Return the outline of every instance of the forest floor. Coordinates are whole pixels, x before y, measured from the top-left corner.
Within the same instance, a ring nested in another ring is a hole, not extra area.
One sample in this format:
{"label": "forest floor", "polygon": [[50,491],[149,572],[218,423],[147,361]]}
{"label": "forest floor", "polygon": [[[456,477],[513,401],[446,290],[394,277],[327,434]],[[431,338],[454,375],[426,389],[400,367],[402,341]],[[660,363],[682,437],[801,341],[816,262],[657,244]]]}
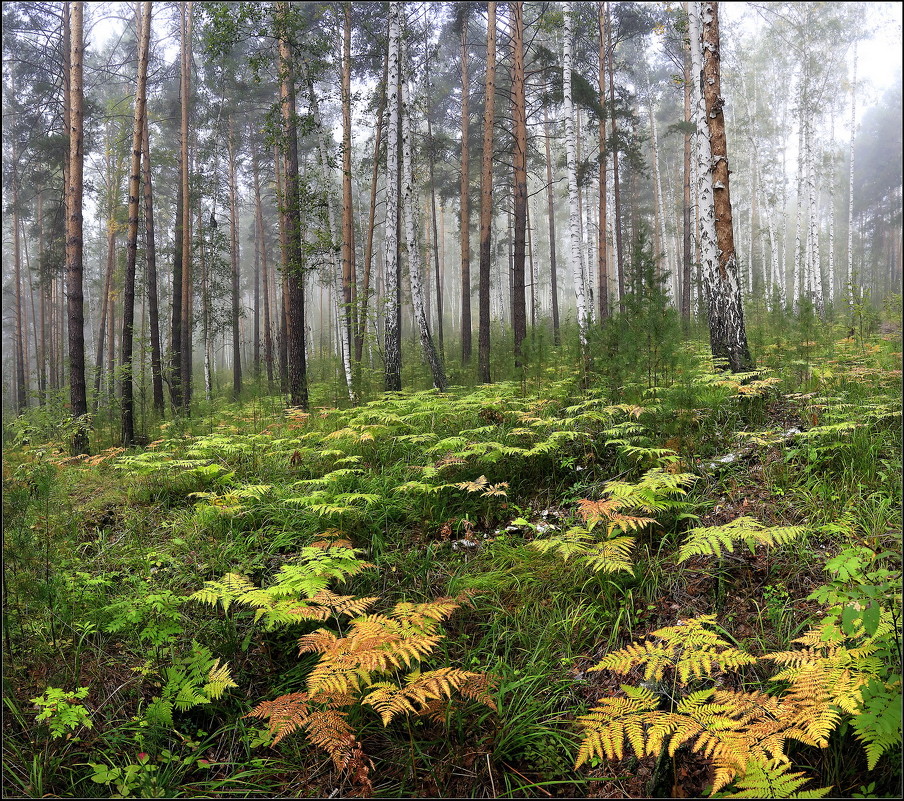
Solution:
{"label": "forest floor", "polygon": [[[355,408],[286,409],[275,397],[213,406],[190,419],[165,422],[147,448],[71,458],[62,445],[23,425],[4,452],[4,797],[537,797],[698,797],[708,795],[717,776],[714,761],[688,743],[669,754],[637,756],[619,740],[620,760],[586,746],[588,711],[627,684],[651,687],[676,710],[675,689],[641,668],[590,670],[605,657],[666,627],[687,626],[706,614],[724,642],[756,657],[788,650],[832,605],[887,644],[869,668],[900,710],[901,425],[901,333],[892,326],[871,337],[764,347],[760,371],[742,377],[713,372],[699,345],[662,387],[638,385],[618,396],[561,370],[532,391],[515,382],[436,392],[396,393]],[[838,710],[822,748],[790,741],[784,751],[813,788],[830,787],[833,796],[895,797],[901,777],[899,723],[870,770],[859,710]],[[687,684],[781,694],[769,665],[756,661],[730,669],[714,667]],[[732,547],[690,545],[738,520],[747,522]],[[280,707],[294,732],[282,732],[275,705],[246,717],[259,704],[289,694]],[[430,696],[425,672],[448,668]],[[376,703],[391,683],[396,701],[412,688],[406,702]],[[321,639],[299,655],[299,636]],[[740,772],[726,790],[743,790]]]}

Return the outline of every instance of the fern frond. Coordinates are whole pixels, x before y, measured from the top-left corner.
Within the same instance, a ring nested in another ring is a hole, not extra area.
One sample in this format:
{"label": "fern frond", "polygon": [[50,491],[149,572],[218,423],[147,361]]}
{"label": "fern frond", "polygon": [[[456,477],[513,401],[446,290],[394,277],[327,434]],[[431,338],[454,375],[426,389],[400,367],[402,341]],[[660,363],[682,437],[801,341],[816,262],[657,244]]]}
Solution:
{"label": "fern frond", "polygon": [[797,798],[823,798],[831,791],[832,787],[827,787],[797,792],[808,780],[803,772],[791,772],[787,762],[777,760],[766,762],[752,760],[746,766],[742,776],[736,782],[738,790],[722,797],[729,798],[753,798],[774,799]]}
{"label": "fern frond", "polygon": [[625,674],[637,666],[645,665],[645,680],[661,680],[666,669],[674,669],[681,684],[686,684],[691,676],[698,678],[712,673],[715,668],[723,670],[757,662],[756,658],[731,646],[708,627],[715,622],[715,615],[705,615],[685,621],[676,626],[659,629],[650,635],[651,639],[642,644],[631,644],[625,648],[607,655],[591,671],[606,669]]}
{"label": "fern frond", "polygon": [[224,663],[221,667],[219,664],[220,659],[216,659],[208,674],[208,681],[203,687],[202,692],[210,699],[217,699],[222,696],[226,689],[239,687],[233,680],[230,673],[228,663]]}
{"label": "fern frond", "polygon": [[719,557],[725,552],[732,552],[736,542],[745,541],[752,549],[756,542],[770,547],[786,543],[802,535],[806,530],[806,526],[778,527],[766,527],[753,518],[744,516],[720,526],[691,528],[685,541],[679,550],[678,563],[683,562],[695,555],[710,555]]}
{"label": "fern frond", "polygon": [[575,763],[575,769],[595,756],[602,759],[622,759],[624,751],[624,741],[628,741],[638,758],[644,756],[646,752],[644,725],[648,713],[658,709],[659,698],[649,689],[622,685],[627,697],[613,697],[601,699],[587,714],[579,717],[578,722],[585,730]]}
{"label": "fern frond", "polygon": [[595,572],[613,573],[621,571],[633,573],[633,566],[630,555],[635,543],[635,538],[627,536],[604,540],[593,545],[581,555],[581,561]]}

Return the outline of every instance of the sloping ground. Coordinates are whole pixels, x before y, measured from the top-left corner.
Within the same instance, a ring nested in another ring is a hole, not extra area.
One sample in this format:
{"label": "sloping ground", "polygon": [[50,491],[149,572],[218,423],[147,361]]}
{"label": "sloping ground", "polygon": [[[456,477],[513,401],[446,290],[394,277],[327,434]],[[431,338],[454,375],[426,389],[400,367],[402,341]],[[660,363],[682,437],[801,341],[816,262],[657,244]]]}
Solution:
{"label": "sloping ground", "polygon": [[[623,797],[707,795],[733,752],[708,749],[698,734],[669,743],[650,737],[655,718],[638,719],[639,735],[606,734],[593,748],[587,714],[601,699],[626,697],[621,685],[644,687],[656,696],[653,713],[694,716],[682,699],[699,690],[762,692],[790,707],[795,678],[773,681],[777,666],[762,656],[790,650],[812,624],[836,621],[852,691],[821,699],[823,730],[780,746],[794,765],[806,766],[807,789],[829,786],[844,796],[874,782],[876,793],[894,789],[898,775],[900,680],[900,606],[901,496],[900,348],[892,339],[872,345],[836,342],[829,357],[807,357],[800,385],[790,386],[768,372],[739,376],[713,374],[703,359],[670,385],[614,401],[570,378],[526,396],[517,384],[498,384],[473,391],[397,393],[355,409],[285,410],[268,401],[219,408],[208,418],[166,425],[147,449],[70,460],[51,444],[11,448],[4,457],[5,796],[330,796]],[[706,654],[710,644],[682,644],[659,673],[637,659],[617,670],[590,670],[620,649],[703,615],[714,615],[713,637],[750,658],[731,665],[714,658],[684,681],[676,668],[681,653]],[[755,718],[710,710],[728,729],[748,735]],[[741,790],[761,775],[742,763],[725,786]],[[795,789],[773,764],[772,787]],[[814,716],[799,702],[799,728],[806,729]]]}

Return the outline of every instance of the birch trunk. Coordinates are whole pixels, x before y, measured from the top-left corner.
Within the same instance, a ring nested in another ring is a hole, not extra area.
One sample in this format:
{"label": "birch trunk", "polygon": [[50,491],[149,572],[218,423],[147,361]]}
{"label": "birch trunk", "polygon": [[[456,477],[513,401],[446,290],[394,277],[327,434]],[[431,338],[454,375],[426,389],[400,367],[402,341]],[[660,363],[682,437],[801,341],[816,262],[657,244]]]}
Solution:
{"label": "birch trunk", "polygon": [[563,57],[564,123],[569,209],[569,262],[575,289],[580,342],[582,352],[586,359],[587,343],[587,320],[580,250],[581,245],[576,168],[576,149],[572,77],[572,57],[573,3],[568,1],[565,5],[565,15]]}
{"label": "birch trunk", "polygon": [[651,133],[652,158],[654,174],[654,182],[656,205],[656,214],[659,232],[660,250],[656,257],[658,272],[660,278],[666,271],[671,274],[667,285],[670,298],[675,303],[675,295],[672,283],[673,274],[670,269],[668,261],[665,215],[665,210],[663,198],[661,174],[659,165],[658,144],[653,94],[648,80],[647,84],[648,96],[648,109]]}
{"label": "birch trunk", "polygon": [[854,46],[853,68],[851,83],[851,107],[849,157],[849,183],[847,261],[847,283],[849,308],[852,313],[855,300],[853,264],[854,199],[854,148],[856,129],[856,82],[857,60],[857,44],[855,41]]}
{"label": "birch trunk", "polygon": [[386,212],[384,242],[385,263],[386,311],[384,328],[385,390],[390,391],[401,391],[401,349],[399,317],[400,306],[398,222],[398,142],[400,122],[399,74],[400,22],[401,9],[399,2],[390,2],[389,21],[387,100],[388,111],[386,169]]}
{"label": "birch trunk", "polygon": [[412,303],[414,308],[415,320],[419,335],[424,357],[430,368],[434,387],[443,393],[447,387],[447,382],[443,367],[433,342],[428,323],[421,282],[421,260],[418,245],[417,218],[414,197],[414,182],[412,160],[412,132],[409,111],[408,87],[406,78],[403,74],[401,85],[403,188],[402,198]]}
{"label": "birch trunk", "polygon": [[703,2],[700,8],[700,19],[702,23],[703,87],[705,99],[705,118],[707,122],[712,162],[711,180],[718,261],[706,267],[711,279],[709,312],[710,324],[710,342],[714,359],[725,359],[731,372],[743,372],[752,369],[753,363],[747,343],[732,226],[732,213],[729,188],[729,170],[720,82],[720,49],[718,19],[718,3]]}
{"label": "birch trunk", "polygon": [[547,179],[546,185],[547,193],[547,209],[549,232],[550,262],[551,292],[551,308],[553,328],[553,339],[555,347],[559,347],[561,343],[559,319],[557,276],[556,241],[552,163],[550,148],[550,137],[547,110],[544,106],[544,132],[546,171]]}
{"label": "birch trunk", "polygon": [[[345,302],[351,295],[351,289],[346,280],[348,263],[341,258],[337,258],[335,248],[331,247],[329,256],[334,288],[334,298],[336,305],[339,353],[345,378],[349,400],[354,404],[357,402],[351,366],[352,327],[351,320],[354,311],[350,301]],[[310,93],[310,103],[319,131],[318,139],[321,172],[327,203],[327,214],[329,239],[331,244],[336,242],[338,233],[337,227],[334,192],[330,178],[326,133],[322,123],[312,83],[309,87]],[[343,201],[343,217],[345,214],[345,206]]]}
{"label": "birch trunk", "polygon": [[229,176],[230,243],[232,321],[233,389],[233,398],[237,401],[242,390],[242,374],[239,323],[241,310],[240,301],[240,267],[237,170],[237,148],[234,129],[234,119],[231,114],[228,121],[227,153]]}
{"label": "birch trunk", "polygon": [[181,311],[182,315],[180,352],[182,405],[186,412],[190,409],[192,390],[192,281],[191,213],[189,120],[190,110],[189,104],[192,34],[192,2],[187,2],[182,5],[183,28],[181,41],[182,59],[181,107],[182,169],[181,167],[183,233],[181,241],[182,254],[181,289]]}
{"label": "birch trunk", "polygon": [[[598,285],[599,320],[602,324],[609,316],[607,232],[607,179],[606,113],[599,122],[599,168],[600,172],[599,185],[598,238]],[[598,85],[600,106],[606,111],[606,20],[603,2],[597,2],[597,13],[599,38],[598,61]]]}

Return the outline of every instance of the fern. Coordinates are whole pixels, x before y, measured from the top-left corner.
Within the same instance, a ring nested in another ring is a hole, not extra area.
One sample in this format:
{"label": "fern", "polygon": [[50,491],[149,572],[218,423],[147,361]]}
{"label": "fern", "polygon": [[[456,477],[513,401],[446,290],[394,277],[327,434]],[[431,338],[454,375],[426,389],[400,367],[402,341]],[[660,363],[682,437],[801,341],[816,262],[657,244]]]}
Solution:
{"label": "fern", "polygon": [[336,540],[302,548],[299,555],[300,564],[281,566],[271,586],[264,588],[258,587],[245,577],[235,573],[229,573],[219,580],[205,582],[205,587],[191,595],[188,599],[214,606],[220,604],[226,613],[233,603],[254,609],[254,623],[263,620],[267,630],[304,621],[325,620],[332,616],[361,614],[378,599],[336,595],[326,588],[333,579],[341,581],[371,566],[358,558],[354,549],[343,546]]}
{"label": "fern", "polygon": [[691,529],[678,554],[678,563],[683,562],[695,555],[709,555],[721,557],[724,552],[732,552],[736,542],[744,541],[752,551],[756,544],[774,546],[786,543],[801,536],[806,530],[806,526],[776,527],[766,527],[754,518],[743,516],[721,526],[701,527]]}
{"label": "fern", "polygon": [[723,796],[725,798],[751,798],[774,799],[797,798],[823,798],[831,791],[832,787],[827,787],[797,792],[808,780],[803,772],[790,772],[789,763],[779,760],[764,762],[752,760],[747,765],[742,776],[736,781],[737,791]]}
{"label": "fern", "polygon": [[[459,601],[451,598],[442,598],[421,604],[400,602],[386,615],[364,615],[351,620],[344,637],[322,628],[299,638],[299,653],[319,653],[320,658],[308,677],[306,692],[289,694],[257,705],[247,716],[267,720],[275,744],[294,731],[305,730],[310,743],[328,752],[337,768],[357,772],[359,783],[367,780],[367,761],[347,720],[345,709],[358,704],[375,709],[385,726],[400,715],[436,715],[442,702],[448,702],[455,693],[496,709],[491,693],[494,682],[488,675],[448,667],[422,672],[419,666],[423,658],[430,654],[443,636],[437,632],[439,624],[459,606]],[[390,680],[402,668],[414,668],[398,682]]]}
{"label": "fern", "polygon": [[680,683],[686,686],[691,676],[698,678],[712,674],[714,667],[723,670],[757,662],[756,658],[731,646],[708,627],[715,622],[715,615],[706,615],[655,631],[650,635],[652,639],[640,645],[634,644],[606,656],[591,671],[607,669],[624,674],[637,667],[645,667],[645,680],[661,681],[666,670],[674,670]]}

